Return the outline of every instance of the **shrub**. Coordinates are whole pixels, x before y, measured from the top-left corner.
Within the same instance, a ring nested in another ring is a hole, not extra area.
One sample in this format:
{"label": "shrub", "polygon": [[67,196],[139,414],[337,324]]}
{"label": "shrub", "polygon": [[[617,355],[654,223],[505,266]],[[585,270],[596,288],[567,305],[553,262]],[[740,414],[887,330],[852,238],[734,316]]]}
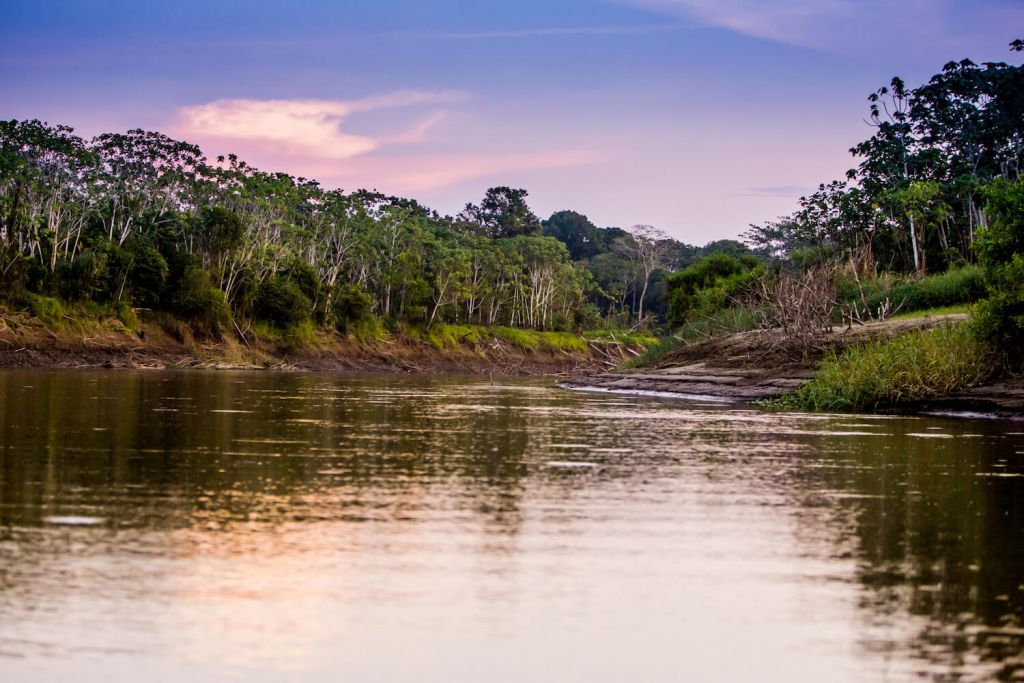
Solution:
{"label": "shrub", "polygon": [[994,342],[1006,349],[1019,349],[1024,341],[1024,180],[1013,183],[999,178],[988,188],[986,213],[989,218],[989,226],[979,232],[977,247],[988,291],[988,298],[979,305],[976,316],[977,328],[981,336]]}
{"label": "shrub", "polygon": [[716,336],[748,331],[756,327],[756,318],[750,312],[739,308],[729,308],[714,313],[709,316],[692,321],[679,328],[673,333],[648,346],[643,353],[624,362],[620,367],[624,369],[629,369],[650,366],[660,361],[685,345]]}
{"label": "shrub", "polygon": [[257,319],[271,323],[281,328],[287,328],[309,320],[312,312],[312,304],[310,300],[301,290],[297,284],[282,277],[278,276],[266,280],[258,286],[254,303],[254,313]]}
{"label": "shrub", "polygon": [[16,301],[22,298],[27,292],[31,260],[25,256],[17,252],[12,248],[0,253],[0,295],[10,301]]}
{"label": "shrub", "polygon": [[191,320],[205,330],[218,336],[230,320],[230,311],[224,293],[212,285],[209,273],[196,266],[191,266],[182,275],[173,304],[175,312]]}
{"label": "shrub", "polygon": [[724,253],[716,253],[704,258],[683,270],[670,276],[667,282],[667,291],[670,325],[680,326],[697,317],[710,315],[729,306],[732,299],[752,284],[757,277],[763,273],[763,268],[755,257],[747,256],[736,257]]}
{"label": "shrub", "polygon": [[158,306],[166,284],[169,272],[169,266],[163,255],[153,246],[135,243],[130,243],[129,248],[129,261],[128,282],[131,292],[132,301],[137,305],[144,307],[153,308]]}
{"label": "shrub", "polygon": [[73,259],[64,259],[58,262],[54,275],[57,286],[57,291],[62,298],[68,301],[82,301],[91,300],[106,283],[107,269],[107,255],[101,251],[87,250],[79,254]]}
{"label": "shrub", "polygon": [[332,299],[332,306],[336,328],[342,332],[348,331],[352,326],[369,319],[372,314],[372,297],[356,285],[344,285],[337,288]]}
{"label": "shrub", "polygon": [[133,308],[127,302],[120,302],[115,305],[114,310],[116,316],[124,326],[130,330],[134,331],[139,329],[139,320]]}
{"label": "shrub", "polygon": [[[323,322],[322,311],[317,311],[317,305],[320,301],[321,282],[315,269],[305,262],[294,260],[283,270],[282,277],[289,281],[294,283],[312,304],[311,314],[316,314],[319,322]],[[321,302],[319,308],[324,308]]]}

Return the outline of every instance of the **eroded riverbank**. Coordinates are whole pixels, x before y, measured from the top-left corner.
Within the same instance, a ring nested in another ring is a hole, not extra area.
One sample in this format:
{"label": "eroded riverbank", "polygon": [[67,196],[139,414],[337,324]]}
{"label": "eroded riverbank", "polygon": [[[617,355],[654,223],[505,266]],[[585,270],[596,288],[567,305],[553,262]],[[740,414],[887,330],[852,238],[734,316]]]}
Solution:
{"label": "eroded riverbank", "polygon": [[476,375],[572,375],[595,374],[614,367],[639,347],[612,339],[596,341],[574,336],[563,347],[523,334],[524,340],[519,343],[484,333],[439,344],[408,334],[345,334],[320,330],[299,343],[286,337],[268,339],[236,331],[216,339],[195,337],[184,325],[170,326],[146,320],[129,329],[113,319],[72,321],[55,329],[30,316],[7,313],[0,322],[0,367],[43,368],[97,368],[152,369],[170,368],[259,369],[346,372],[403,372]]}
{"label": "eroded riverbank", "polygon": [[[814,348],[792,349],[781,329],[770,332],[754,331],[709,338],[683,346],[648,366],[632,370],[619,369],[571,379],[562,383],[568,388],[589,388],[627,392],[654,392],[689,397],[703,397],[729,403],[749,403],[778,398],[799,388],[814,378],[830,353],[889,339],[917,331],[931,329],[949,323],[963,323],[969,316],[957,314],[893,320],[849,327],[836,327]],[[1024,378],[1001,375],[979,386],[926,400],[903,402],[899,412],[910,413],[932,411],[955,412],[973,412],[1012,417],[1024,416]]]}

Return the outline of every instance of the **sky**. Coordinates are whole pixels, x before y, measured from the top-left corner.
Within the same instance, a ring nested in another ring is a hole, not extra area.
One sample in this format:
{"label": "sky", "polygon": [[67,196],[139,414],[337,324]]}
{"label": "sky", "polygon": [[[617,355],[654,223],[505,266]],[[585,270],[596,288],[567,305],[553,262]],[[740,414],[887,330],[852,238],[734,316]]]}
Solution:
{"label": "sky", "polygon": [[233,152],[261,169],[284,171],[348,190],[366,188],[417,199],[442,213],[453,214],[497,184],[524,188],[541,218],[566,208],[584,213],[600,226],[653,225],[690,244],[737,237],[750,225],[793,212],[800,197],[856,164],[847,150],[872,132],[865,122],[868,95],[898,74],[913,86],[923,82],[950,60],[1015,61],[1006,45],[1024,34],[1024,3],[1020,0],[516,0],[291,0],[4,0],[0,30],[0,119],[33,118],[72,125],[82,137],[135,128],[153,129],[200,145],[209,157]]}

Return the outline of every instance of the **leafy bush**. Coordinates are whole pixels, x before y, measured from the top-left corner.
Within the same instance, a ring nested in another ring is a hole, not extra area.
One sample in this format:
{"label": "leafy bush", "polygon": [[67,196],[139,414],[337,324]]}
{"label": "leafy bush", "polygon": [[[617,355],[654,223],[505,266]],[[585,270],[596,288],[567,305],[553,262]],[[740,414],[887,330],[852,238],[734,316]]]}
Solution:
{"label": "leafy bush", "polygon": [[[289,281],[294,283],[312,304],[312,313],[317,315],[318,322],[324,322],[321,311],[317,311],[317,304],[320,300],[320,296],[322,285],[316,269],[302,261],[294,260],[283,270],[282,277]],[[321,303],[320,309],[324,308]]]}
{"label": "leafy bush", "polygon": [[101,251],[93,250],[86,250],[72,259],[62,259],[57,265],[54,275],[56,281],[58,294],[66,301],[83,301],[92,300],[98,291],[105,286],[107,273],[107,255]]}
{"label": "leafy bush", "polygon": [[129,259],[128,282],[130,289],[132,301],[139,306],[151,308],[158,306],[166,284],[169,272],[169,267],[165,258],[154,246],[137,243],[130,243],[129,248]]}
{"label": "leafy bush", "polygon": [[999,344],[1004,348],[1019,350],[1024,342],[1024,181],[1012,183],[999,178],[987,190],[989,226],[980,232],[978,238],[978,253],[983,267],[989,297],[977,307],[976,324],[981,336]]}
{"label": "leafy bush", "polygon": [[860,411],[943,395],[966,389],[988,379],[996,367],[988,347],[977,339],[969,325],[946,324],[933,329],[911,332],[892,339],[848,350],[827,360],[815,378],[788,396],[769,403],[774,406],[822,411]]}
{"label": "leafy bush", "polygon": [[12,248],[0,253],[0,296],[10,301],[16,301],[22,298],[27,292],[31,260],[27,257],[12,250]]}
{"label": "leafy bush", "polygon": [[266,280],[258,286],[254,303],[254,312],[257,319],[269,322],[281,328],[287,328],[309,320],[312,312],[312,304],[310,300],[302,291],[297,284],[282,277],[278,276]]}
{"label": "leafy bush", "polygon": [[195,266],[187,269],[181,278],[173,304],[175,312],[187,318],[216,335],[230,322],[230,310],[223,292],[214,286],[208,273],[200,268]]}
{"label": "leafy bush", "polygon": [[370,295],[356,285],[345,285],[337,288],[332,299],[332,306],[336,328],[342,332],[348,331],[352,326],[369,319],[372,314],[372,299]]}
{"label": "leafy bush", "polygon": [[755,257],[749,256],[736,257],[723,253],[716,253],[702,259],[689,267],[669,277],[667,284],[670,325],[678,327],[697,317],[706,316],[729,307],[732,299],[752,284],[756,277],[763,273],[763,268]]}

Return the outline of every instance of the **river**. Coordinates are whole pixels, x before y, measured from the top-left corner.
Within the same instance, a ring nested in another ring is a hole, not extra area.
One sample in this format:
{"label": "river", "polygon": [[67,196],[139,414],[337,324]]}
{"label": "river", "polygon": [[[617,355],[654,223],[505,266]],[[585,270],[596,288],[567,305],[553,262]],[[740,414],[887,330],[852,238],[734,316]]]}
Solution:
{"label": "river", "polygon": [[775,414],[674,399],[567,391],[546,380],[183,371],[172,372],[6,370],[0,376],[0,680],[4,681],[575,681],[779,680],[784,681],[973,680],[1024,677],[1024,422],[979,419]]}

